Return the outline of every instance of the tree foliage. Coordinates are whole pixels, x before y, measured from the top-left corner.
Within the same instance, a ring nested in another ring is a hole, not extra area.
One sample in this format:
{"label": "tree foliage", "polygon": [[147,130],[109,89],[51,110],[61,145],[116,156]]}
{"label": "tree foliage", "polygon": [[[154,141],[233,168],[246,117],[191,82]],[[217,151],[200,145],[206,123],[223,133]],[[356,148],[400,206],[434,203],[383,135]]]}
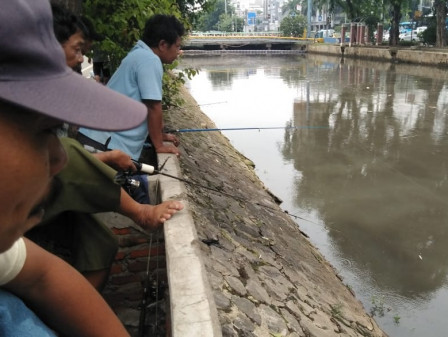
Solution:
{"label": "tree foliage", "polygon": [[[190,25],[188,19],[191,15],[190,11],[192,6],[196,3],[202,3],[206,0],[124,0],[84,0],[83,7],[83,15],[91,19],[97,32],[106,37],[98,46],[103,53],[109,55],[110,67],[112,72],[117,68],[121,61],[140,38],[147,19],[154,14],[165,14],[176,15],[189,31]],[[177,73],[177,75],[169,76],[164,76],[164,105],[180,104],[176,98],[179,88],[184,82],[186,77],[192,76],[196,74],[196,70],[192,69],[186,69],[185,71]],[[167,71],[173,68],[171,66],[166,66]]]}
{"label": "tree foliage", "polygon": [[100,48],[109,55],[112,70],[116,68],[127,53],[140,37],[147,19],[154,14],[172,14],[178,17],[188,26],[188,22],[182,19],[181,13],[176,3],[169,0],[128,0],[124,1],[118,0],[85,0],[83,10],[84,15],[91,19],[97,31],[107,38],[101,42]]}
{"label": "tree foliage", "polygon": [[212,0],[206,10],[203,10],[198,17],[196,22],[193,25],[193,30],[204,31],[218,30],[223,31],[242,31],[242,27],[243,23],[242,19],[235,16],[235,8],[226,0]]}
{"label": "tree foliage", "polygon": [[283,19],[280,24],[280,30],[284,36],[289,36],[298,37],[302,36],[307,25],[307,20],[305,16],[301,15],[295,15],[293,16],[288,16]]}

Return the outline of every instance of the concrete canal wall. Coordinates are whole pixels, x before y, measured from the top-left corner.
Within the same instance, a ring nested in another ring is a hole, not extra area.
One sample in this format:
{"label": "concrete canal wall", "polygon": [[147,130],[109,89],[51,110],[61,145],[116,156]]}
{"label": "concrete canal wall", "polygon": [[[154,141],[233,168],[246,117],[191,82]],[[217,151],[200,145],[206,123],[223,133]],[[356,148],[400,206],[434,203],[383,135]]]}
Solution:
{"label": "concrete canal wall", "polygon": [[428,47],[399,47],[351,46],[347,44],[343,46],[337,44],[333,45],[329,44],[316,44],[309,44],[306,49],[308,53],[332,55],[342,57],[355,58],[391,62],[417,64],[422,65],[448,67],[448,50],[439,50]]}
{"label": "concrete canal wall", "polygon": [[[310,242],[297,223],[278,206],[278,200],[265,187],[256,175],[252,163],[233,148],[227,138],[218,132],[179,133],[182,154],[178,163],[176,158],[170,157],[172,173],[180,176],[191,183],[186,184],[166,177],[160,183],[162,199],[171,198],[183,200],[186,206],[185,210],[167,222],[164,229],[171,308],[171,326],[172,336],[249,336],[265,337],[280,336],[313,336],[317,337],[334,336],[386,336],[332,267]],[[216,127],[200,110],[195,100],[184,89],[185,109],[173,109],[164,114],[168,128],[181,128]]]}
{"label": "concrete canal wall", "polygon": [[[120,247],[104,296],[133,336],[140,336],[139,329],[144,331],[143,336],[156,336],[154,329],[165,331],[163,335],[177,337],[270,337],[274,336],[305,337],[359,336],[382,337],[387,336],[367,312],[351,290],[300,229],[300,220],[295,221],[279,207],[278,200],[263,184],[255,174],[253,163],[233,148],[228,139],[218,132],[179,133],[181,154],[179,159],[171,155],[159,156],[160,163],[165,163],[163,172],[182,178],[189,183],[163,176],[153,176],[151,184],[162,200],[174,199],[183,201],[185,208],[164,224],[163,232],[145,233],[128,219],[113,213],[104,214],[107,223],[119,237]],[[169,129],[216,127],[201,111],[197,103],[184,88],[185,108],[168,110],[165,114],[165,124]],[[141,312],[143,287],[148,276],[147,269],[151,276],[148,291],[152,292],[152,282],[167,283],[168,287],[162,303],[157,304],[155,298],[149,299],[147,315],[142,328]]]}

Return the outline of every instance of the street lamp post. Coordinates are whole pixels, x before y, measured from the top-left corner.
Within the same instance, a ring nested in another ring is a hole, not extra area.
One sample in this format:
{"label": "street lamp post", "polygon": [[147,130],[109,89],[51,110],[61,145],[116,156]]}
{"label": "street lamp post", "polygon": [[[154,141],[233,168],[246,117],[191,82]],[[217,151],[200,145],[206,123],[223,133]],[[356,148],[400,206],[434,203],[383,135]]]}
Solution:
{"label": "street lamp post", "polygon": [[308,0],[307,3],[307,37],[310,38],[311,30],[311,16],[312,4],[312,0]]}

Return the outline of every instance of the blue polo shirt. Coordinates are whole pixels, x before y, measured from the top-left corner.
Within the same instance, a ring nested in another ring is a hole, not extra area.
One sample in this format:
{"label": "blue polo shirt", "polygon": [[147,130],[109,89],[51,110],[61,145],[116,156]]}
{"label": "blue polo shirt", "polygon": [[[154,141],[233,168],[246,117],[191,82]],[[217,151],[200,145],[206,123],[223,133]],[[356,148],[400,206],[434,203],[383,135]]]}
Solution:
{"label": "blue polo shirt", "polygon": [[[162,100],[162,88],[163,66],[160,59],[143,41],[139,40],[133,48],[123,60],[118,68],[109,81],[107,86],[112,89],[138,101],[146,99],[160,101]],[[147,122],[146,120],[136,128],[130,130],[117,132],[108,132],[82,128],[79,131],[86,136],[104,145],[110,137],[108,148],[121,150],[130,155],[133,159],[138,160],[140,156],[145,141],[148,134]]]}

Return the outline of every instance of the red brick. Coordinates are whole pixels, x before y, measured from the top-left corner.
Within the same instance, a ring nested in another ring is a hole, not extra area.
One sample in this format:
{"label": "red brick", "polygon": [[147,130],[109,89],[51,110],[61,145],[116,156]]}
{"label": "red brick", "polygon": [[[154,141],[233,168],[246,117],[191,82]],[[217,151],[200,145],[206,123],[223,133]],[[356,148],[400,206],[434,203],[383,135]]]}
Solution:
{"label": "red brick", "polygon": [[[138,249],[140,250],[135,250],[130,253],[130,258],[147,257],[148,255],[148,249]],[[163,256],[165,255],[165,251],[164,246],[161,246],[157,247],[153,247],[150,252],[151,256]]]}
{"label": "red brick", "polygon": [[113,227],[112,230],[116,235],[127,235],[131,233],[131,229],[130,227],[122,228],[117,228]]}
{"label": "red brick", "polygon": [[111,275],[118,274],[122,272],[123,272],[124,269],[122,265],[120,264],[114,264],[111,266],[110,273]]}
{"label": "red brick", "polygon": [[128,247],[135,246],[140,244],[144,244],[148,243],[148,239],[146,237],[131,235],[127,236],[123,236],[119,238],[119,246],[122,247]]}
{"label": "red brick", "polygon": [[[137,261],[128,264],[128,270],[133,273],[142,271],[146,271],[147,262],[141,261]],[[151,263],[149,264],[151,265]],[[151,266],[149,267],[151,268]]]}
{"label": "red brick", "polygon": [[115,257],[115,260],[120,261],[118,260],[123,260],[125,258],[126,254],[123,252],[118,252]]}
{"label": "red brick", "polygon": [[125,275],[123,276],[115,276],[111,277],[110,282],[112,284],[119,285],[123,284],[134,283],[135,282],[140,283],[140,280],[138,276],[136,275]]}
{"label": "red brick", "polygon": [[156,247],[151,249],[151,256],[165,256],[165,247],[164,245],[162,246]]}

